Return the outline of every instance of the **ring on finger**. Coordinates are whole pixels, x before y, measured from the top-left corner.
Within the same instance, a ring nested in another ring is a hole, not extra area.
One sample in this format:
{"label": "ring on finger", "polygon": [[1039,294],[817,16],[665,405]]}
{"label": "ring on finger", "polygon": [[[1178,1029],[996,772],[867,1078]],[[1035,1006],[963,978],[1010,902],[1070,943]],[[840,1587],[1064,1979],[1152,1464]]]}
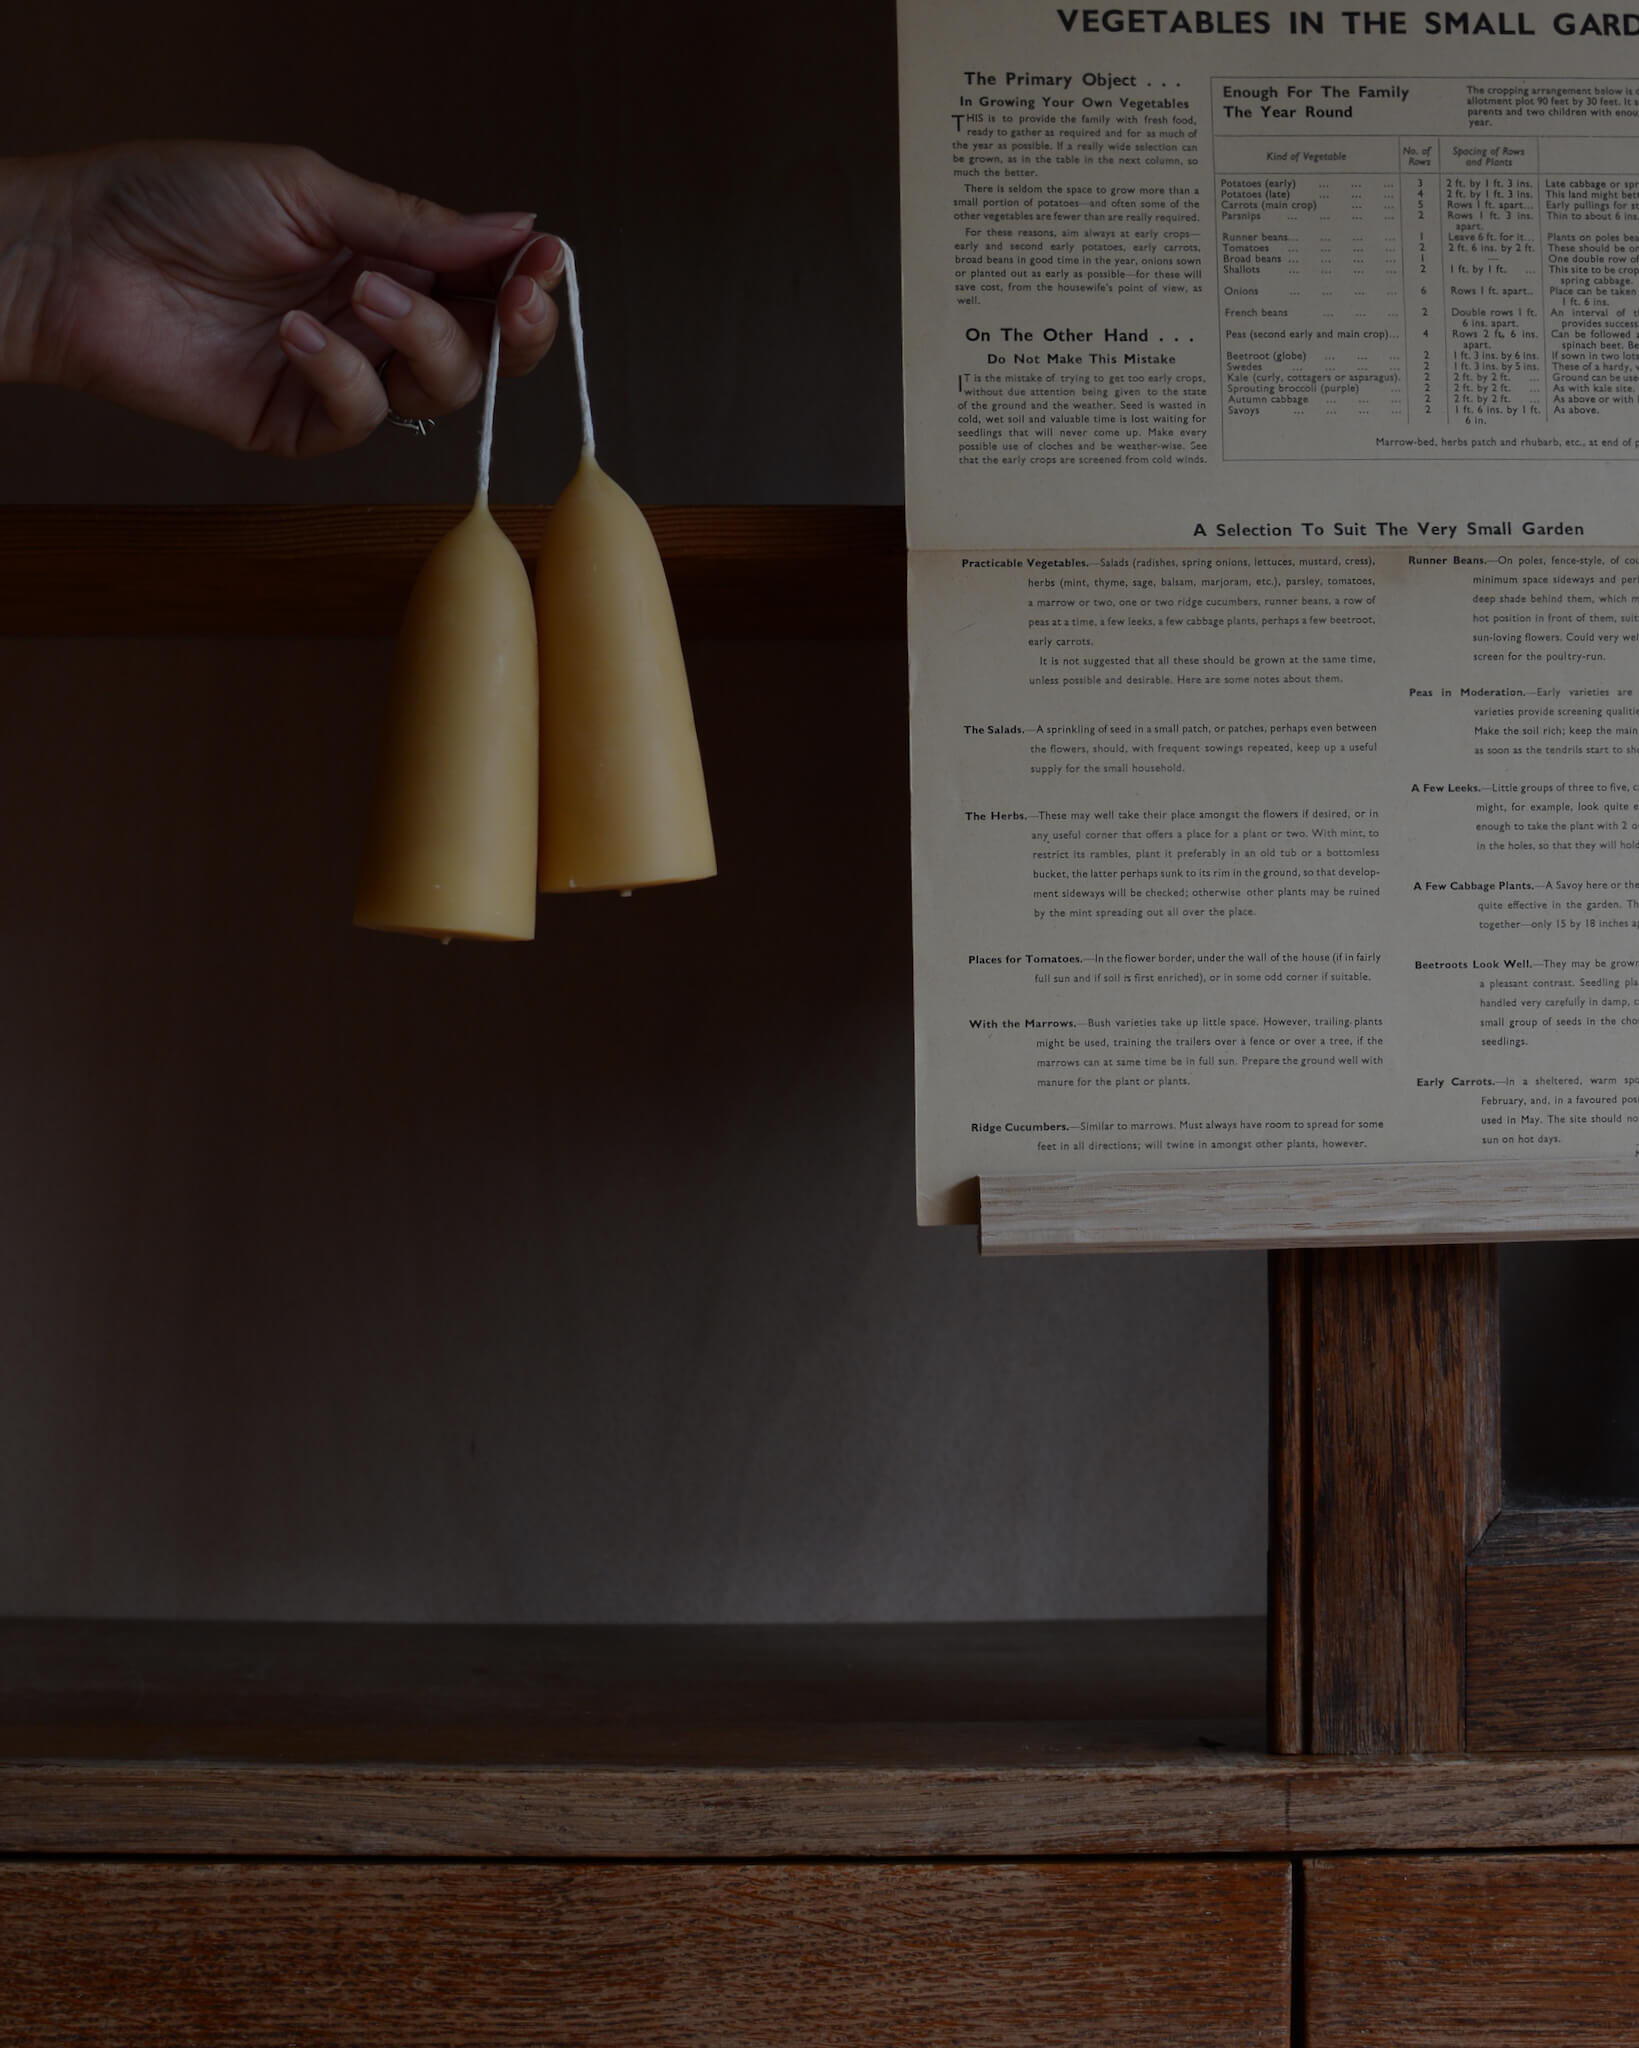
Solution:
{"label": "ring on finger", "polygon": [[[420,437],[425,437],[437,422],[431,419],[403,415],[392,409],[389,403],[384,423],[410,431]],[[397,351],[390,351],[375,368],[385,390],[389,368]]]}

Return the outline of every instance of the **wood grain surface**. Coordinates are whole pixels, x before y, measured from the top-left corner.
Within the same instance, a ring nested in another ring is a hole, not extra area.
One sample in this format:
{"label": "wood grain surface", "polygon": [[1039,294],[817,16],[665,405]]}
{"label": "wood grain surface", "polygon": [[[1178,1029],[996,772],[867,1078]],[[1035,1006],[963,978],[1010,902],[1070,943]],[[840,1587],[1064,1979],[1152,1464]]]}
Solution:
{"label": "wood grain surface", "polygon": [[1473,1564],[1486,1568],[1504,1563],[1545,1564],[1639,1562],[1639,1508],[1617,1506],[1562,1508],[1509,1508],[1494,1515],[1473,1547]]}
{"label": "wood grain surface", "polygon": [[289,2048],[411,2042],[422,2048],[487,2048],[487,2044],[709,2044],[709,2048],[821,2048],[819,2044],[1133,2044],[1282,2044],[1289,2040],[1289,1867],[1271,1863],[1167,1863],[1146,1865],[580,1866],[486,1868],[210,1865],[16,1866],[0,1869],[0,2043],[180,2048],[180,2044],[267,2043]]}
{"label": "wood grain surface", "polygon": [[1489,1449],[1468,1432],[1472,1388],[1491,1384],[1496,1346],[1494,1253],[1485,1247],[1427,1247],[1295,1254],[1275,1268],[1272,1501],[1282,1533],[1273,1551],[1272,1738],[1281,1748],[1319,1754],[1382,1755],[1460,1750],[1463,1743],[1463,1604],[1469,1485],[1478,1483]]}
{"label": "wood grain surface", "polygon": [[1089,1726],[1016,1724],[1008,1729],[856,1729],[849,1759],[827,1755],[823,1731],[787,1730],[784,1745],[755,1729],[719,1731],[716,1762],[587,1765],[53,1762],[0,1764],[0,1854],[67,1855],[526,1858],[673,1858],[1131,1856],[1639,1846],[1639,1756],[1282,1760],[1247,1752],[1109,1753]]}
{"label": "wood grain surface", "polygon": [[1304,1166],[1100,1175],[992,1175],[980,1181],[980,1249],[989,1256],[1183,1249],[1270,1249],[1314,1245],[1359,1246],[1631,1237],[1639,1234],[1639,1170],[1621,1163],[1593,1161],[1559,1166],[1440,1164]]}
{"label": "wood grain surface", "polygon": [[[436,541],[467,511],[465,505],[347,507],[0,507],[0,633],[18,635],[392,635],[418,568]],[[703,638],[902,638],[905,630],[905,546],[902,508],[889,506],[770,506],[657,506],[645,510],[663,557],[683,633]],[[495,506],[496,516],[532,565],[547,508]]]}
{"label": "wood grain surface", "polygon": [[1271,1252],[1268,1263],[1270,1353],[1267,1644],[1267,1745],[1274,1755],[1298,1755],[1306,1749],[1310,1692],[1308,1566],[1312,1535],[1308,1519],[1311,1480],[1309,1379],[1312,1259],[1308,1253],[1290,1250]]}
{"label": "wood grain surface", "polygon": [[1467,1716],[1469,1748],[1478,1751],[1612,1751],[1639,1748],[1639,1559],[1572,1553],[1551,1564],[1483,1546],[1470,1563],[1467,1588]]}
{"label": "wood grain surface", "polygon": [[1390,1759],[1363,1763],[1261,1754],[1262,1626],[1257,1621],[731,1628],[573,1628],[12,1622],[0,1634],[0,1854],[533,1857],[991,1856],[1311,1852],[1315,1850],[1639,1844],[1639,1756]]}
{"label": "wood grain surface", "polygon": [[1500,1260],[1495,1248],[1481,1259],[1475,1284],[1480,1288],[1463,1339],[1464,1400],[1463,1441],[1465,1466],[1462,1529],[1463,1546],[1470,1554],[1484,1539],[1502,1511],[1503,1489],[1501,1358],[1502,1333],[1502,1288]]}
{"label": "wood grain surface", "polygon": [[574,1755],[581,1740],[637,1742],[675,1728],[918,1723],[1176,1721],[1191,1724],[1188,1741],[1210,1720],[1255,1721],[1262,1709],[1263,1619],[1249,1616],[1172,1620],[896,1624],[571,1626],[20,1620],[0,1623],[0,1748],[14,1747],[16,1727],[54,1722],[104,1727],[112,1741],[143,1742],[178,1725],[339,1731],[358,1726],[434,1734],[446,1726],[539,1745],[531,1754]]}
{"label": "wood grain surface", "polygon": [[1315,1255],[1310,1286],[1310,1686],[1308,1748],[1319,1753],[1377,1754],[1459,1750],[1463,1745],[1462,1683],[1467,1381],[1469,1357],[1494,1345],[1495,1258],[1486,1248],[1429,1247]]}
{"label": "wood grain surface", "polygon": [[1307,2048],[1560,2048],[1630,2048],[1639,2033],[1639,1856],[1581,1856],[1320,1860],[1305,1867],[1303,1957]]}

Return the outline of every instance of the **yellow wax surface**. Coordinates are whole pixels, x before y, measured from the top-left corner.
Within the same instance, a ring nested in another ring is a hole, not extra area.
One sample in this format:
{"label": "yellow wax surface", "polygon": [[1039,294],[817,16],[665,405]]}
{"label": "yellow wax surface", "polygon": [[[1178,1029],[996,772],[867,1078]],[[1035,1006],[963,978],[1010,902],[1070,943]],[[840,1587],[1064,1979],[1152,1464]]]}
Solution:
{"label": "yellow wax surface", "polygon": [[355,907],[355,923],[374,928],[429,935],[528,940],[535,934],[538,782],[537,665],[529,574],[483,501],[435,547],[416,580],[399,634],[381,771]]}
{"label": "yellow wax surface", "polygon": [[618,889],[703,878],[716,873],[715,851],[686,674],[665,573],[648,524],[632,499],[586,454],[548,519],[536,580],[541,690],[541,794],[540,889],[552,892]]}

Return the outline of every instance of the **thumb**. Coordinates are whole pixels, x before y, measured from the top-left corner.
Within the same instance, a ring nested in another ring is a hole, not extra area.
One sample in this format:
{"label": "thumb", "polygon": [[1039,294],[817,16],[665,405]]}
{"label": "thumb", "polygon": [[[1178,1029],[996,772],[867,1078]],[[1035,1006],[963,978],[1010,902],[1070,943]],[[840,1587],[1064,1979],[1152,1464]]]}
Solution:
{"label": "thumb", "polygon": [[437,273],[462,269],[511,252],[533,231],[535,215],[524,211],[463,215],[433,202],[360,178],[314,155],[303,168],[300,197],[310,221],[340,244],[377,258],[388,258]]}

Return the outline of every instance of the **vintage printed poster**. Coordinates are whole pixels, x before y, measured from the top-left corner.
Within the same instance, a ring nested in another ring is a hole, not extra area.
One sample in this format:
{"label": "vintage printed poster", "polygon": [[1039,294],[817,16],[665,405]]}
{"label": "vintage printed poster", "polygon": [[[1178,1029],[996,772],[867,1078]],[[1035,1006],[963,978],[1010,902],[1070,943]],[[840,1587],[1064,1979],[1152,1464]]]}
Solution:
{"label": "vintage printed poster", "polygon": [[901,0],[905,321],[913,704],[920,1204],[925,1222],[971,1219],[980,1174],[1579,1159],[1639,1157],[1639,31],[1639,16],[1563,11],[1060,8],[1002,0]]}

